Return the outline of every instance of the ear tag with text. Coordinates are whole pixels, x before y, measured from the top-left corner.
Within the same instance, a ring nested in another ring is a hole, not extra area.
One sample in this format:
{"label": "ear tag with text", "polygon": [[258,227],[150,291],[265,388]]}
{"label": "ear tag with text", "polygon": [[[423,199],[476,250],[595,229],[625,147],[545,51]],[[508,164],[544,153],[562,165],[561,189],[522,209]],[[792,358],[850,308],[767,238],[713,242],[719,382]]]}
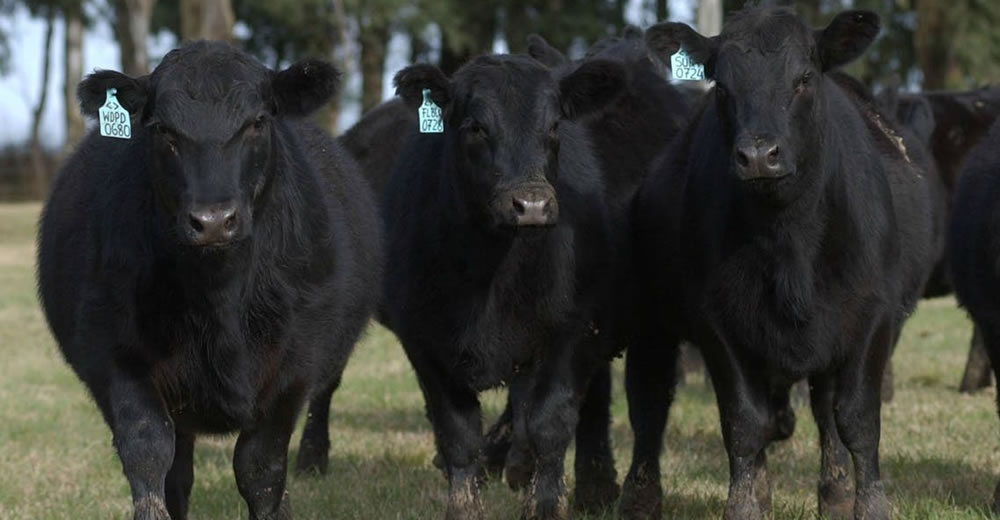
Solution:
{"label": "ear tag with text", "polygon": [[109,88],[107,91],[106,103],[99,109],[99,121],[100,135],[110,137],[126,139],[130,139],[131,135],[131,124],[129,112],[121,106],[116,97],[116,88]]}
{"label": "ear tag with text", "polygon": [[418,111],[419,117],[420,133],[444,133],[444,125],[441,108],[434,103],[430,96],[430,89],[422,89],[423,101]]}
{"label": "ear tag with text", "polygon": [[671,56],[671,69],[674,78],[680,80],[705,80],[704,65],[696,62],[680,47],[677,52]]}

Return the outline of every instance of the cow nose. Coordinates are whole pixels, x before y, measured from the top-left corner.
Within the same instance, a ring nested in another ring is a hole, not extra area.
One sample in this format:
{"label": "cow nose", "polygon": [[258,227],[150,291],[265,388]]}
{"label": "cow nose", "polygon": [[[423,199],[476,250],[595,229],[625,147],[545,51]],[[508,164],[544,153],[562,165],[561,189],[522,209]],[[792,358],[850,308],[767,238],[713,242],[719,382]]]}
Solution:
{"label": "cow nose", "polygon": [[516,219],[517,226],[545,226],[555,224],[555,215],[553,211],[554,206],[552,197],[540,197],[540,198],[521,196],[513,196],[512,201]]}
{"label": "cow nose", "polygon": [[230,242],[235,235],[239,224],[239,217],[235,202],[230,202],[221,203],[198,207],[189,212],[188,219],[189,234],[194,245],[220,245]]}
{"label": "cow nose", "polygon": [[785,173],[781,164],[780,149],[777,143],[757,141],[757,142],[744,144],[737,146],[735,152],[735,159],[739,177],[743,180],[782,177]]}

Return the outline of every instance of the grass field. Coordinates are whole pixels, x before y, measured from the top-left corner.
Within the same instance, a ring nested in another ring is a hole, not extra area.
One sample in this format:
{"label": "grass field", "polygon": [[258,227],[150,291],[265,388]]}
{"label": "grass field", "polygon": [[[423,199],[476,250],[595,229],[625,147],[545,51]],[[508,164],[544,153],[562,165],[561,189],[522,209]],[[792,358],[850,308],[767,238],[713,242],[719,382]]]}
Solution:
{"label": "grass field", "polygon": [[[35,297],[33,237],[39,205],[0,205],[0,519],[100,519],[129,517],[131,509],[129,491],[111,444],[111,435],[78,380],[64,364],[47,329]],[[895,356],[896,398],[883,409],[881,461],[885,483],[898,519],[985,518],[1000,461],[993,389],[970,397],[955,392],[971,331],[967,320],[951,299],[925,301],[908,324]],[[293,513],[299,519],[442,519],[447,485],[432,464],[433,443],[416,380],[394,336],[373,325],[355,352],[333,404],[330,474],[324,478],[289,478]],[[728,485],[727,467],[713,394],[698,378],[679,390],[671,415],[664,458],[665,518],[720,518]],[[795,437],[769,452],[775,519],[813,518],[816,514],[815,487],[819,460],[816,431],[807,408],[801,407]],[[197,444],[191,518],[245,518],[246,508],[236,489],[230,466],[234,437],[204,437]],[[631,443],[619,362],[616,367],[613,433],[620,477],[626,472]],[[492,482],[483,493],[489,518],[517,518],[520,498],[500,483]],[[498,413],[504,395],[494,392],[483,396],[490,419]],[[299,437],[293,438],[292,460]]]}

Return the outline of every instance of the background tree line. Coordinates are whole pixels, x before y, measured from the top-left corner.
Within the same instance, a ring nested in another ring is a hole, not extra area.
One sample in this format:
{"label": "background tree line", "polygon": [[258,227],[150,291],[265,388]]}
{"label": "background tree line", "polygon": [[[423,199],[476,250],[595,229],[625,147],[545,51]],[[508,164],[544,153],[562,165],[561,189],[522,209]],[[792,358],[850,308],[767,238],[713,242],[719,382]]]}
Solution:
{"label": "background tree line", "polygon": [[[7,16],[20,6],[46,23],[42,85],[49,84],[51,45],[64,45],[64,95],[66,134],[65,152],[84,134],[84,123],[75,104],[75,85],[82,76],[83,31],[98,18],[109,22],[121,51],[121,70],[132,75],[146,74],[160,57],[148,55],[146,42],[151,34],[167,31],[181,41],[202,38],[231,40],[275,69],[305,56],[333,59],[347,76],[360,78],[360,111],[365,112],[384,99],[383,80],[391,39],[409,42],[409,62],[434,61],[448,74],[474,55],[492,51],[496,42],[504,42],[511,53],[525,50],[527,34],[538,33],[573,57],[581,54],[591,42],[621,30],[629,9],[638,10],[645,21],[670,19],[668,0],[112,0],[0,0],[0,16]],[[875,90],[895,77],[906,86],[924,89],[971,88],[1000,78],[1000,31],[992,30],[1000,21],[1000,3],[995,0],[800,0],[788,3],[817,27],[825,23],[837,12],[848,7],[873,9],[883,17],[883,34],[873,49],[849,70]],[[30,150],[38,193],[44,193],[48,173],[39,135],[39,123],[47,101],[44,87],[34,103]],[[703,32],[717,31],[718,18],[741,8],[745,0],[687,0],[701,16],[696,17]],[[11,51],[7,35],[0,29],[0,74],[8,72]],[[341,100],[337,100],[319,118],[334,133]],[[53,42],[53,25],[60,20],[65,23],[64,42]]]}

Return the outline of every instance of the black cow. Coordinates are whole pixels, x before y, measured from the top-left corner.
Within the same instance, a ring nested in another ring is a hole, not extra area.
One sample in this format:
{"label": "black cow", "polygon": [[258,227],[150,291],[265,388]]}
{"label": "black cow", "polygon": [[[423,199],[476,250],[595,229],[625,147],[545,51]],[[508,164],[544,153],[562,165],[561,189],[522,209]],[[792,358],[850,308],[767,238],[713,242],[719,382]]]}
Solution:
{"label": "black cow", "polygon": [[[1000,122],[997,122],[971,152],[958,180],[949,232],[949,256],[952,281],[958,300],[967,310],[983,340],[984,345],[995,374],[1000,366]],[[1000,514],[1000,483],[993,496],[992,509]]]}
{"label": "black cow", "polygon": [[[665,143],[671,141],[689,117],[690,109],[687,98],[666,82],[664,69],[651,60],[640,29],[628,26],[621,37],[607,38],[595,44],[584,59],[572,62],[538,35],[529,36],[529,55],[560,74],[567,74],[589,60],[610,59],[622,63],[628,71],[626,88],[621,95],[585,120],[604,177],[609,199],[614,204],[625,207]],[[407,108],[399,98],[385,102],[367,113],[339,139],[359,162],[378,193],[385,184],[396,158],[407,139],[417,128],[416,111]],[[509,404],[502,415],[487,432],[484,453],[486,469],[493,474],[499,474],[506,466],[508,483],[515,489],[526,487],[531,481],[533,464],[523,446],[516,447],[511,455],[512,412]],[[327,402],[318,394],[310,411],[297,465],[298,471],[325,470],[325,457],[328,435],[325,423],[328,415],[322,412]],[[593,423],[607,423],[609,402],[597,403],[592,400],[582,414],[594,414]],[[593,499],[593,504],[582,504],[583,509],[598,507],[605,500],[599,492],[578,494],[577,506],[582,500]],[[610,373],[603,369],[592,384],[610,386]],[[610,387],[598,394],[610,401]],[[435,464],[443,464],[442,458],[436,457]]]}
{"label": "black cow", "polygon": [[360,120],[337,139],[351,154],[357,161],[364,175],[377,195],[381,194],[393,169],[396,157],[410,135],[417,130],[417,113],[405,105],[401,99],[395,98],[381,104],[364,114]]}
{"label": "black cow", "polygon": [[900,95],[899,112],[912,111],[912,105],[928,102],[933,114],[934,124],[930,139],[930,148],[937,162],[946,186],[952,194],[958,185],[959,174],[962,170],[965,158],[972,149],[987,133],[1000,113],[1000,86],[989,86],[967,91],[932,91],[915,94]]}
{"label": "black cow", "polygon": [[[822,450],[819,496],[821,513],[862,518],[888,518],[890,508],[880,481],[878,454],[881,374],[904,319],[914,307],[929,270],[932,227],[925,174],[910,163],[895,131],[831,78],[829,72],[859,56],[879,32],[878,16],[866,10],[841,13],[824,30],[812,31],[787,8],[753,7],[732,15],[719,37],[705,38],[684,24],[666,23],[647,30],[648,46],[666,59],[681,47],[704,67],[716,85],[658,170],[647,178],[635,200],[635,255],[641,290],[639,337],[629,349],[626,366],[626,387],[635,441],[632,465],[624,485],[621,509],[626,518],[658,518],[661,505],[659,454],[672,393],[677,341],[687,339],[701,346],[715,386],[723,436],[730,462],[730,488],[724,516],[728,519],[757,519],[770,507],[770,488],[766,470],[766,446],[778,436],[781,408],[772,401],[795,381],[808,376]],[[848,452],[854,460],[856,493],[850,493]]]}
{"label": "black cow", "polygon": [[[687,98],[666,80],[669,70],[651,59],[643,37],[643,31],[633,26],[627,26],[620,37],[605,38],[594,45],[581,61],[574,63],[564,61],[563,67],[572,68],[593,59],[607,59],[621,62],[628,71],[627,90],[611,104],[586,121],[601,168],[604,173],[612,203],[627,206],[639,185],[666,144],[672,141],[690,117],[691,108]],[[529,53],[548,63],[554,63],[559,53],[538,36],[533,36],[529,43]]]}
{"label": "black cow", "polygon": [[290,518],[289,502],[285,488],[287,446],[302,405],[315,388],[336,386],[354,344],[376,304],[381,254],[376,205],[354,162],[330,137],[301,119],[325,103],[336,91],[339,73],[329,64],[308,60],[276,73],[222,42],[196,42],[170,52],[149,76],[134,78],[109,70],[89,75],[77,89],[84,114],[95,115],[111,87],[131,117],[133,132],[128,141],[89,134],[58,176],[40,221],[38,275],[40,296],[49,324],[68,363],[88,388],[108,424],[132,492],[136,519],[185,519],[193,478],[192,458],[195,435],[239,431],[233,462],[237,485],[252,518]]}
{"label": "black cow", "polygon": [[608,443],[608,414],[579,414],[581,407],[606,400],[607,383],[590,381],[625,344],[628,318],[627,235],[614,230],[622,228],[625,213],[606,203],[605,186],[585,131],[572,121],[595,112],[618,96],[626,85],[626,72],[619,62],[591,60],[558,80],[551,70],[529,57],[504,55],[477,57],[449,79],[433,65],[415,65],[402,70],[395,78],[397,92],[414,111],[420,105],[424,88],[443,110],[445,129],[443,134],[415,134],[402,153],[385,191],[383,209],[389,256],[380,313],[401,342],[417,374],[449,481],[448,518],[479,518],[478,490],[483,444],[478,392],[505,384],[510,385],[515,444],[521,439],[528,447],[535,474],[524,514],[531,518],[561,518],[567,513],[562,480],[564,454],[576,430],[578,466],[590,469],[577,475],[577,498],[597,492],[605,503],[617,495],[614,467]]}
{"label": "black cow", "polygon": [[[967,91],[935,91],[913,94],[902,94],[894,104],[897,108],[896,117],[905,125],[919,129],[926,134],[946,191],[946,207],[951,210],[953,196],[966,156],[985,134],[1000,114],[1000,86],[990,86]],[[982,342],[980,331],[975,330],[967,362],[959,388],[960,392],[972,392],[990,386],[991,374],[989,360]],[[949,270],[944,254],[928,283],[924,296],[929,297],[943,296],[952,292],[952,285],[948,277]]]}

